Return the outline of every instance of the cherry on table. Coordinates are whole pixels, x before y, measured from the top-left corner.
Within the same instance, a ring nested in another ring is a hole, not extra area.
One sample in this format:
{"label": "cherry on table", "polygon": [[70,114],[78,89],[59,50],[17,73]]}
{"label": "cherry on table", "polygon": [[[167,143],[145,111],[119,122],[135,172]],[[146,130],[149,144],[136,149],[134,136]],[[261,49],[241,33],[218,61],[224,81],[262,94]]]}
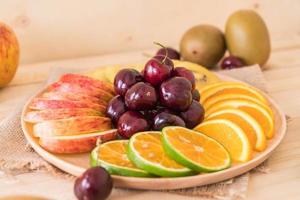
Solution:
{"label": "cherry on table", "polygon": [[104,168],[100,167],[94,167],[87,170],[80,176],[75,180],[74,189],[75,196],[80,200],[103,200],[107,198],[110,194],[113,186],[113,181],[110,175]]}
{"label": "cherry on table", "polygon": [[230,69],[239,68],[245,66],[245,64],[242,59],[239,58],[235,56],[231,55],[231,56],[226,57],[222,60],[221,64],[221,68],[224,69]]}
{"label": "cherry on table", "polygon": [[181,118],[185,121],[186,125],[186,127],[191,129],[195,127],[195,126],[199,124],[204,120],[204,116],[205,112],[204,109],[201,104],[197,101],[193,100],[190,106],[187,110],[180,113]]}
{"label": "cherry on table", "polygon": [[180,117],[170,113],[166,112],[162,112],[158,114],[157,114],[154,119],[153,130],[161,131],[164,127],[169,126],[178,126],[185,127],[186,125],[183,119],[180,118]]}
{"label": "cherry on table", "polygon": [[106,113],[107,116],[111,118],[111,119],[114,123],[118,123],[117,122],[119,118],[123,113],[127,111],[127,110],[123,97],[119,95],[116,96],[110,100],[107,106]]}

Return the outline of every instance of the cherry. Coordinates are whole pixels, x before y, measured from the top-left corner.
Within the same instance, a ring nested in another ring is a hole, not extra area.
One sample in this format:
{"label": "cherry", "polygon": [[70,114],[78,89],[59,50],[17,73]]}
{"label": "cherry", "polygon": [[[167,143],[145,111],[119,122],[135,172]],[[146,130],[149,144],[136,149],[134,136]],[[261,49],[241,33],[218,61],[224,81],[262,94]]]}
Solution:
{"label": "cherry", "polygon": [[161,131],[164,127],[169,126],[178,126],[185,127],[185,122],[180,117],[173,114],[171,114],[167,112],[162,112],[158,114],[157,114],[154,119],[153,130]]}
{"label": "cherry", "polygon": [[160,61],[154,58],[151,58],[146,64],[144,70],[144,79],[152,85],[154,86],[158,86],[165,80],[170,77],[172,67],[167,65]]}
{"label": "cherry", "polygon": [[195,87],[195,83],[196,83],[194,74],[192,73],[193,72],[183,67],[176,67],[172,72],[172,76],[183,77],[187,79],[191,82],[193,90]]}
{"label": "cherry", "polygon": [[202,122],[204,118],[204,109],[201,104],[197,101],[193,100],[191,105],[190,106],[187,110],[180,113],[181,118],[185,121],[186,125],[186,127],[191,129]]}
{"label": "cherry", "polygon": [[110,175],[104,168],[100,167],[94,167],[87,170],[80,176],[75,180],[74,189],[75,196],[80,200],[103,200],[107,198],[110,194],[113,186],[113,181]]}
{"label": "cherry", "polygon": [[187,109],[190,105],[192,101],[192,86],[190,82],[186,78],[180,77],[173,77],[162,83],[159,89],[160,97],[161,104],[173,110],[183,111]]}
{"label": "cherry", "polygon": [[116,75],[114,80],[114,84],[115,92],[118,94],[122,96],[124,96],[128,89],[133,85],[138,82],[139,82],[143,81],[143,77],[137,70],[133,69],[121,69]]}
{"label": "cherry", "polygon": [[140,113],[135,111],[127,111],[119,118],[118,125],[118,132],[121,136],[125,138],[129,138],[134,134],[138,132],[144,131],[148,131],[150,127],[149,123],[147,121],[144,116]]}
{"label": "cherry", "polygon": [[165,56],[166,54],[168,58],[173,59],[180,60],[180,53],[176,50],[172,48],[168,47],[164,48],[162,48],[157,51],[156,55],[160,55]]}
{"label": "cherry", "polygon": [[221,68],[224,69],[230,69],[239,68],[245,66],[245,64],[242,59],[232,55],[227,57],[226,57],[222,60],[221,64]]}
{"label": "cherry", "polygon": [[157,96],[155,88],[148,84],[141,82],[134,84],[126,93],[125,96],[125,102],[128,108],[132,110],[145,110],[154,108],[156,104],[157,100]]}
{"label": "cherry", "polygon": [[114,123],[118,123],[117,122],[119,118],[123,113],[127,111],[127,109],[124,102],[123,97],[119,95],[116,96],[110,100],[107,106],[106,113],[107,116],[111,118]]}

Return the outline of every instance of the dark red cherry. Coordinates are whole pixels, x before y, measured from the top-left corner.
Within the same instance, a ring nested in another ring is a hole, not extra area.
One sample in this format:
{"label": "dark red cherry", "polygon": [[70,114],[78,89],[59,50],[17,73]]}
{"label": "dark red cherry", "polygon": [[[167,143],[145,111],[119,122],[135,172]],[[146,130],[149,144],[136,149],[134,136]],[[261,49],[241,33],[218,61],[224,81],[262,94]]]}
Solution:
{"label": "dark red cherry", "polygon": [[156,55],[160,55],[165,56],[166,54],[168,58],[173,59],[180,60],[180,53],[176,50],[172,48],[168,47],[164,48],[162,48],[157,51]]}
{"label": "dark red cherry", "polygon": [[195,87],[195,77],[192,71],[189,70],[183,67],[176,67],[172,72],[171,76],[176,77],[183,77],[187,79],[191,82],[193,90]]}
{"label": "dark red cherry", "polygon": [[107,198],[110,194],[113,186],[113,181],[110,175],[104,168],[100,167],[94,167],[87,170],[80,176],[75,180],[74,189],[75,196],[76,196],[78,200],[103,200]]}
{"label": "dark red cherry", "polygon": [[114,81],[114,88],[116,93],[122,96],[124,96],[127,91],[130,87],[138,82],[139,82],[143,81],[143,77],[137,70],[133,69],[121,69],[116,75]]}
{"label": "dark red cherry", "polygon": [[180,113],[181,118],[185,121],[186,125],[186,127],[191,129],[195,127],[195,126],[199,124],[203,121],[205,112],[204,109],[201,104],[197,101],[193,100],[192,104],[190,106],[187,110]]}
{"label": "dark red cherry", "polygon": [[169,78],[171,73],[171,67],[167,65],[156,59],[152,58],[146,64],[144,70],[144,79],[148,82],[155,87],[160,85],[163,81]]}
{"label": "dark red cherry", "polygon": [[119,95],[116,96],[110,100],[107,106],[106,113],[107,116],[111,118],[114,123],[118,123],[117,122],[119,118],[123,113],[127,111],[127,109],[125,105],[123,97]]}
{"label": "dark red cherry", "polygon": [[143,82],[139,82],[134,85],[126,92],[125,97],[125,103],[128,108],[132,110],[145,110],[154,108],[158,99],[157,96],[155,88],[150,85]]}
{"label": "dark red cherry", "polygon": [[160,98],[161,104],[173,110],[182,111],[187,110],[190,105],[192,101],[192,86],[190,82],[186,78],[180,77],[173,77],[162,83],[159,89]]}
{"label": "dark red cherry", "polygon": [[222,60],[221,64],[221,68],[224,69],[230,69],[239,68],[245,66],[245,64],[242,59],[232,55],[227,57],[226,57]]}
{"label": "dark red cherry", "polygon": [[162,112],[158,114],[157,114],[154,119],[153,130],[161,131],[164,127],[169,126],[178,126],[185,127],[185,123],[183,119],[180,118],[180,117],[173,114],[171,114],[167,112]]}
{"label": "dark red cherry", "polygon": [[129,138],[134,134],[138,132],[144,131],[148,131],[150,128],[150,126],[148,122],[144,116],[140,113],[135,111],[127,111],[119,118],[118,125],[118,132],[121,136],[125,138]]}

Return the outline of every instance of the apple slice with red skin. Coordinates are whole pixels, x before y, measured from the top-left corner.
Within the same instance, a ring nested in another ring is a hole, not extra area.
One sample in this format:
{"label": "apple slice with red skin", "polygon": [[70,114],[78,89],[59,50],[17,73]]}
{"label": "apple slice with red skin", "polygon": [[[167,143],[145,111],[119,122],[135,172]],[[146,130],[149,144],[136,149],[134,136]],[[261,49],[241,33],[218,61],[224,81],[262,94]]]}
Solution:
{"label": "apple slice with red skin", "polygon": [[62,76],[59,81],[66,83],[70,83],[79,85],[85,87],[87,86],[88,87],[92,86],[109,92],[114,95],[115,94],[113,85],[107,82],[102,81],[94,79],[90,77],[78,74],[66,74]]}
{"label": "apple slice with red skin", "polygon": [[55,91],[53,92],[47,92],[42,94],[42,98],[57,100],[63,100],[80,101],[89,102],[98,104],[106,106],[108,103],[108,102],[96,97],[87,95],[82,93],[78,93],[74,94],[75,93],[56,92]]}
{"label": "apple slice with red skin", "polygon": [[89,102],[80,101],[62,100],[55,100],[40,98],[34,98],[29,107],[34,110],[54,109],[65,108],[89,108],[98,110],[100,112],[105,112],[106,108],[106,106]]}
{"label": "apple slice with red skin", "polygon": [[53,153],[66,154],[81,153],[90,152],[92,149],[96,147],[96,145],[100,140],[100,142],[104,142],[118,138],[117,137],[117,132],[116,128],[111,130],[81,135],[71,136],[64,136],[44,137],[40,137],[39,139],[39,143],[42,147],[48,151]]}
{"label": "apple slice with red skin", "polygon": [[72,83],[60,82],[56,82],[48,86],[48,92],[55,91],[55,92],[70,93],[76,94],[79,93],[91,96],[97,97],[105,101],[109,101],[114,95],[102,89],[97,88],[92,86],[82,85],[77,85]]}
{"label": "apple slice with red skin", "polygon": [[94,109],[86,108],[62,108],[58,109],[48,109],[44,110],[34,111],[27,112],[24,118],[24,121],[31,123],[37,123],[45,121],[63,119],[74,117],[85,116],[104,116],[104,113],[102,113]]}
{"label": "apple slice with red skin", "polygon": [[97,116],[83,116],[79,117],[74,117],[66,119],[54,120],[46,121],[39,123],[35,124],[33,127],[33,132],[36,137],[45,137],[56,136],[79,135],[88,133],[104,131],[112,129],[111,128],[111,122],[110,118]]}

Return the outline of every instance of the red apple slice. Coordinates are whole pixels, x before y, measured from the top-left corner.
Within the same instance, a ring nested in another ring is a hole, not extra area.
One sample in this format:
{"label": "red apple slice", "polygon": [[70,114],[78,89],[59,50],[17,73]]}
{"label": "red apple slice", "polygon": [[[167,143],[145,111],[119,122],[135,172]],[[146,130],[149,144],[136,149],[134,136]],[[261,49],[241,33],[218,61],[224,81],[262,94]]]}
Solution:
{"label": "red apple slice", "polygon": [[92,96],[97,97],[105,101],[109,101],[113,96],[112,94],[102,89],[97,88],[92,86],[80,85],[78,85],[70,83],[59,82],[55,82],[48,87],[48,91],[52,91],[66,93],[70,93],[77,94],[79,93]]}
{"label": "red apple slice", "polygon": [[112,129],[112,130],[101,132],[92,133],[88,134],[72,136],[63,136],[47,137],[43,137],[39,138],[39,143],[42,147],[48,151],[53,153],[66,154],[79,153],[90,152],[96,146],[97,142],[98,141],[105,142],[111,140],[116,139],[117,135],[117,131],[116,129]]}
{"label": "red apple slice", "polygon": [[87,95],[82,93],[75,93],[77,94],[72,93],[58,92],[52,91],[54,92],[47,92],[43,94],[42,93],[42,98],[57,100],[63,100],[80,101],[89,102],[103,105],[107,106],[107,102],[99,98],[92,96]]}
{"label": "red apple slice", "polygon": [[64,74],[60,79],[61,82],[68,83],[77,84],[83,87],[88,87],[93,86],[93,87],[101,89],[111,93],[112,94],[116,94],[114,93],[114,89],[113,87],[110,83],[94,79],[90,77],[78,74]]}
{"label": "red apple slice", "polygon": [[106,106],[89,102],[78,101],[64,100],[55,100],[40,98],[34,98],[29,107],[32,109],[37,110],[51,109],[68,108],[90,108],[98,110],[100,112],[105,112],[106,108]]}
{"label": "red apple slice", "polygon": [[36,111],[31,111],[25,114],[24,121],[32,123],[37,123],[50,120],[66,119],[66,118],[82,116],[104,116],[104,113],[102,113],[94,109],[86,108],[62,108],[58,109],[51,109]]}
{"label": "red apple slice", "polygon": [[95,132],[105,131],[111,129],[111,122],[110,118],[97,116],[82,116],[80,117],[72,117],[72,118],[56,120],[46,121],[39,123],[35,124],[33,127],[33,132],[36,137],[62,136],[73,135],[78,135]]}

